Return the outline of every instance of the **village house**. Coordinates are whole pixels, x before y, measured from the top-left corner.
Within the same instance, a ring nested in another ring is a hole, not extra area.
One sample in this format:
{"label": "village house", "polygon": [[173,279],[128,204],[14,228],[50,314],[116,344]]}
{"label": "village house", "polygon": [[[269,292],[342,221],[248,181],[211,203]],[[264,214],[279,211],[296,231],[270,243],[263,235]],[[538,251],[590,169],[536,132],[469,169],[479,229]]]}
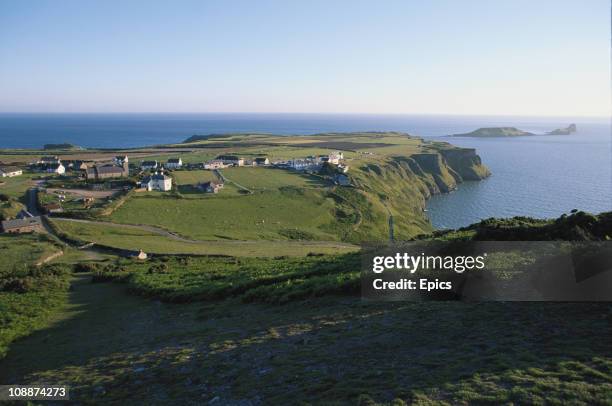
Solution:
{"label": "village house", "polygon": [[23,170],[20,168],[13,166],[0,166],[0,176],[3,177],[11,177],[18,176],[23,174]]}
{"label": "village house", "polygon": [[244,166],[244,159],[240,157],[233,155],[221,155],[216,158],[216,159],[221,161],[225,164],[227,165]]}
{"label": "village house", "polygon": [[47,164],[57,164],[61,163],[61,161],[58,156],[44,156],[42,157],[35,163],[44,165]]}
{"label": "village house", "polygon": [[340,151],[336,151],[331,153],[328,155],[328,162],[332,164],[338,165],[340,162],[340,161],[344,159],[343,153]]}
{"label": "village house", "polygon": [[80,170],[84,170],[87,168],[87,164],[84,161],[80,160],[62,160],[62,165],[68,170],[76,171]]}
{"label": "village house", "polygon": [[119,166],[111,164],[96,165],[85,169],[85,173],[87,181],[92,181],[112,178],[125,177],[129,176],[129,170],[126,162],[123,166]]}
{"label": "village house", "polygon": [[60,213],[64,211],[61,205],[57,203],[49,203],[42,206],[43,211],[48,214]]}
{"label": "village house", "polygon": [[225,168],[227,165],[221,160],[213,160],[204,164],[204,169],[212,170],[216,169]]}
{"label": "village house", "polygon": [[254,159],[252,163],[253,166],[261,166],[270,165],[270,162],[268,158],[266,157],[258,157]]}
{"label": "village house", "polygon": [[154,170],[158,168],[158,162],[156,161],[144,161],[142,162],[141,163],[141,170],[145,171],[146,170]]}
{"label": "village house", "polygon": [[218,193],[219,189],[223,188],[225,183],[221,182],[210,181],[199,184],[198,187],[207,193]]}
{"label": "village house", "polygon": [[155,174],[147,177],[140,183],[140,186],[148,191],[154,191],[152,190],[161,191],[170,191],[172,188],[172,178],[166,175],[160,171]]}
{"label": "village house", "polygon": [[183,163],[182,164],[182,160],[179,156],[179,158],[170,158],[165,165],[167,169],[179,169],[182,167]]}
{"label": "village house", "polygon": [[59,175],[65,174],[66,171],[64,166],[60,163],[52,163],[48,164],[42,164],[39,169],[43,172],[61,174]]}
{"label": "village house", "polygon": [[113,158],[113,162],[115,165],[122,166],[126,165],[126,167],[129,163],[129,159],[127,155],[123,155],[121,156],[116,156]]}
{"label": "village house", "polygon": [[1,226],[3,233],[28,233],[38,231],[42,231],[43,227],[42,222],[40,217],[24,217],[26,218],[10,220],[2,221]]}

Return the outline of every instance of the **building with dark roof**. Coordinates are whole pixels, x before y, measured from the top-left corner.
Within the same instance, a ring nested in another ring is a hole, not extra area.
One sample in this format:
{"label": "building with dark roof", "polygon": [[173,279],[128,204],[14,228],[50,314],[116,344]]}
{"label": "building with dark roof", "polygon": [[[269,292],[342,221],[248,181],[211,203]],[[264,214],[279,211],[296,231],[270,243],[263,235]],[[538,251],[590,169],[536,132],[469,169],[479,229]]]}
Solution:
{"label": "building with dark roof", "polygon": [[127,177],[129,173],[128,163],[126,162],[121,166],[112,164],[96,165],[85,169],[85,172],[87,180],[99,180],[112,178]]}
{"label": "building with dark roof", "polygon": [[158,162],[156,161],[145,161],[141,162],[141,169],[144,170],[153,170],[158,168]]}
{"label": "building with dark roof", "polygon": [[269,159],[266,157],[258,157],[254,159],[253,164],[254,165],[258,166],[265,165],[269,165],[270,163]]}
{"label": "building with dark roof", "polygon": [[170,191],[172,188],[172,178],[164,174],[160,171],[153,175],[147,177],[140,183],[141,187],[149,191],[157,190],[158,191]]}
{"label": "building with dark roof", "polygon": [[41,231],[43,228],[42,222],[40,217],[24,217],[26,218],[10,220],[2,221],[1,226],[3,233],[26,233],[38,231]]}
{"label": "building with dark roof", "polygon": [[182,167],[183,163],[181,158],[180,157],[178,158],[170,158],[165,165],[167,169],[178,169]]}
{"label": "building with dark roof", "polygon": [[220,155],[215,159],[221,161],[225,164],[231,165],[242,166],[244,165],[244,159],[235,155]]}
{"label": "building with dark roof", "polygon": [[13,166],[0,166],[0,176],[3,177],[11,177],[18,176],[23,174],[23,170],[21,168]]}

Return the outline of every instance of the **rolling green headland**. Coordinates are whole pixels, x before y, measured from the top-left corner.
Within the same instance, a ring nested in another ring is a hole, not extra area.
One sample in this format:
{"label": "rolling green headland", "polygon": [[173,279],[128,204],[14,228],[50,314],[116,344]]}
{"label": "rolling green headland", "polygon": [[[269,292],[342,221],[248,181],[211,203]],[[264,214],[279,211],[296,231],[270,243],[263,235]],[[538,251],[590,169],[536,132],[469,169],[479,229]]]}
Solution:
{"label": "rolling green headland", "polygon": [[[190,137],[185,143],[124,150],[46,150],[44,155],[57,155],[64,161],[105,162],[128,154],[131,167],[126,177],[98,182],[86,181],[77,169],[62,175],[36,172],[28,164],[43,156],[42,150],[1,150],[0,162],[25,168],[23,175],[1,179],[2,215],[9,219],[23,208],[35,211],[57,203],[64,211],[49,214],[37,234],[0,235],[0,247],[4,260],[0,266],[0,383],[39,384],[70,385],[71,401],[86,404],[206,404],[217,405],[318,404],[361,405],[550,404],[609,405],[612,394],[611,310],[609,303],[557,303],[367,302],[360,299],[360,242],[408,239],[457,241],[486,240],[569,240],[604,242],[612,238],[611,213],[592,215],[577,211],[554,220],[522,218],[486,220],[462,229],[435,232],[423,212],[428,196],[453,190],[463,182],[483,180],[490,174],[475,151],[398,133],[353,133],[282,137],[263,134],[234,134]],[[184,168],[165,170],[172,181],[172,191],[149,191],[135,187],[151,173],[140,168],[140,160],[166,162],[180,156]],[[204,169],[204,164],[227,154],[245,159],[268,158],[271,164]],[[321,164],[314,170],[298,171],[289,167],[314,156],[331,156],[337,151],[344,155],[338,164]],[[511,252],[498,260],[511,270],[522,269],[533,253]],[[223,181],[224,186],[215,193],[203,193],[202,183]],[[149,255],[145,260],[133,257],[141,249]]]}

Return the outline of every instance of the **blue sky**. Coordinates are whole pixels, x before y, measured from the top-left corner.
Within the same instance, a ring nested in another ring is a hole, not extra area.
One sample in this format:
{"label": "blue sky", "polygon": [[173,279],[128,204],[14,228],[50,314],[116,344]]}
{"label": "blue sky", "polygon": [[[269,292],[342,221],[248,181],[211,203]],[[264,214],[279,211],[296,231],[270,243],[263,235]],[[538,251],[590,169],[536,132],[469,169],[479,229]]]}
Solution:
{"label": "blue sky", "polygon": [[418,1],[202,1],[86,1],[38,1],[0,0],[0,112],[317,112],[554,115],[608,115],[610,111],[610,5],[608,0]]}

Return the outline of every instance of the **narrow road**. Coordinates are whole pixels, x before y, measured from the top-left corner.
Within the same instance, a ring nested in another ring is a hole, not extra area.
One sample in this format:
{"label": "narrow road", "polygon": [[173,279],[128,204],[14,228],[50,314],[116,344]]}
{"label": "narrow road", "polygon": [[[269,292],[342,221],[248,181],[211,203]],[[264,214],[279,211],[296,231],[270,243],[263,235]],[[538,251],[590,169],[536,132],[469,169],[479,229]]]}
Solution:
{"label": "narrow road", "polygon": [[27,208],[28,212],[32,214],[34,216],[38,216],[41,214],[38,209],[37,204],[37,200],[38,188],[34,187],[36,188],[31,188],[27,190],[26,195],[26,200]]}

